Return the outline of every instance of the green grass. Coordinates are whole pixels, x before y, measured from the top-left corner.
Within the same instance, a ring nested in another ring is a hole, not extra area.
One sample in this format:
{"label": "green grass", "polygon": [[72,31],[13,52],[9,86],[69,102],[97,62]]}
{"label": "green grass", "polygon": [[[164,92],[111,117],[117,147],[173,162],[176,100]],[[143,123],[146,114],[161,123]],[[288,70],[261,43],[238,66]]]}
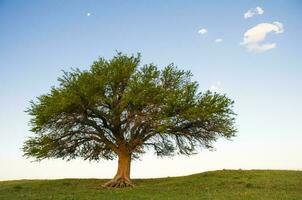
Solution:
{"label": "green grass", "polygon": [[0,182],[0,200],[16,200],[20,199],[24,200],[31,199],[29,200],[41,199],[45,200],[50,199],[60,200],[97,199],[137,199],[162,199],[166,200],[171,199],[183,199],[187,200],[198,199],[227,199],[234,200],[238,199],[243,200],[253,199],[257,200],[266,199],[288,199],[292,200],[297,199],[302,199],[302,171],[261,170],[220,170],[181,177],[177,177],[153,179],[134,179],[133,181],[136,186],[134,188],[120,189],[109,189],[101,188],[101,185],[108,180],[90,179],[71,179],[49,180],[30,180],[4,181]]}

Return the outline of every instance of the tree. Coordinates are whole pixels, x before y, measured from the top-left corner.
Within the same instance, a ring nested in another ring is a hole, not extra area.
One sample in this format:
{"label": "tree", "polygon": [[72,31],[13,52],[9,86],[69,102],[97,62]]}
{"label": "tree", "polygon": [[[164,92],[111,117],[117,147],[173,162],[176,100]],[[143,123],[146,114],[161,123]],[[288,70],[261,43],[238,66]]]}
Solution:
{"label": "tree", "polygon": [[118,157],[118,168],[115,177],[104,186],[111,187],[122,187],[133,186],[130,177],[130,165],[132,160],[137,158],[148,149],[153,149],[158,156],[172,156],[178,154],[190,155],[197,152],[201,148],[212,148],[212,142],[221,137],[230,138],[235,135],[233,101],[223,95],[207,91],[203,93],[198,92],[198,83],[191,80],[192,72],[180,70],[172,64],[160,70],[153,64],[145,65],[139,68],[140,62],[140,53],[136,56],[128,56],[118,52],[111,60],[99,59],[93,63],[89,70],[81,71],[77,69],[66,72],[58,80],[60,84],[56,87],[52,87],[50,93],[38,97],[35,101],[31,101],[31,104],[27,111],[31,116],[30,124],[35,136],[28,138],[23,147],[24,155],[28,157],[34,157],[39,161],[46,158],[60,158],[69,160],[78,157],[90,160],[111,159]]}

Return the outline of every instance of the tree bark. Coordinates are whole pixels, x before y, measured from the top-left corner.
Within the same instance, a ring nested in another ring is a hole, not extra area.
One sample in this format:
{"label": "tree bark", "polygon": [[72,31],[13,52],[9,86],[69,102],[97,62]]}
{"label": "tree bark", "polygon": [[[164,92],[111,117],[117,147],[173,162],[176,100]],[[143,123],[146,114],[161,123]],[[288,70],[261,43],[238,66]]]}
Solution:
{"label": "tree bark", "polygon": [[130,179],[130,175],[131,159],[131,155],[132,154],[123,152],[118,155],[118,167],[117,172],[113,179],[103,185],[105,187],[109,187],[120,188],[129,187],[133,186],[133,185]]}

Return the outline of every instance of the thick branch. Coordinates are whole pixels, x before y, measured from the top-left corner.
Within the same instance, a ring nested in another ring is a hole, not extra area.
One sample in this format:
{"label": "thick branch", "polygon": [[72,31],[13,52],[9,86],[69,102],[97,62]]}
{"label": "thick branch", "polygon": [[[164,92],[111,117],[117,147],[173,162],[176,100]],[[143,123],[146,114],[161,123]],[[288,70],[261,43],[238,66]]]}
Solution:
{"label": "thick branch", "polygon": [[117,148],[114,143],[109,140],[108,139],[105,135],[103,130],[98,126],[96,122],[88,119],[89,118],[84,118],[83,120],[84,124],[85,124],[92,127],[97,130],[99,134],[97,135],[101,138],[102,142],[103,142],[107,145],[115,152],[117,152]]}

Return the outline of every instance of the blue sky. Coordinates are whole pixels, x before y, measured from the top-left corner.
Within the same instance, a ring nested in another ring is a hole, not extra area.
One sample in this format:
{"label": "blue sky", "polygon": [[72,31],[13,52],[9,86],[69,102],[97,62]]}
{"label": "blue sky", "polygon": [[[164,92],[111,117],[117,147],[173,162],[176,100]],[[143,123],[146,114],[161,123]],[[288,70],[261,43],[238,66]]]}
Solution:
{"label": "blue sky", "polygon": [[[137,177],[149,177],[179,175],[224,168],[248,168],[302,169],[302,160],[300,155],[302,138],[302,105],[302,63],[301,54],[302,50],[301,1],[143,1],[64,1],[60,0],[44,1],[16,1],[0,0],[0,111],[0,179],[21,178],[93,177],[111,177],[115,171],[116,162],[87,163],[79,160],[68,163],[57,160],[47,160],[40,163],[31,163],[23,157],[20,149],[26,137],[31,135],[28,125],[29,117],[24,111],[29,105],[29,101],[42,94],[48,92],[51,86],[57,84],[56,79],[62,74],[61,70],[68,70],[72,67],[87,69],[93,61],[99,57],[111,58],[117,50],[129,54],[142,52],[142,63],[154,63],[161,67],[173,62],[180,68],[192,71],[202,90],[210,88],[228,95],[235,100],[235,110],[238,114],[237,118],[238,136],[231,141],[220,140],[216,145],[216,152],[203,151],[197,156],[160,159],[148,154],[143,157],[141,162],[134,162],[132,176]],[[247,19],[243,15],[249,11],[255,14]],[[198,33],[202,29],[208,30],[205,34]],[[222,42],[215,42],[220,37]],[[243,44],[245,35],[247,43]],[[258,6],[263,12],[259,12]],[[175,169],[171,170],[172,164]]]}

